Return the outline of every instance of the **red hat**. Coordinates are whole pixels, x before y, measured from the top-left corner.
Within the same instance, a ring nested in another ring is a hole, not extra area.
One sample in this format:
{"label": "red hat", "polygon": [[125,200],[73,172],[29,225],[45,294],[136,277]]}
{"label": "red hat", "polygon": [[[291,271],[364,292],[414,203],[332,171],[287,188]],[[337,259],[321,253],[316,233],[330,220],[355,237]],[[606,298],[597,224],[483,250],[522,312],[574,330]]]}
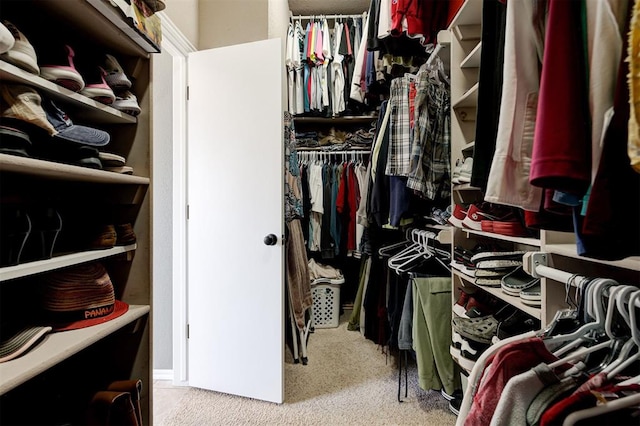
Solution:
{"label": "red hat", "polygon": [[78,329],[104,323],[120,316],[127,312],[128,304],[115,299],[113,284],[104,266],[97,262],[78,265],[52,272],[46,276],[43,294],[42,303],[54,332]]}

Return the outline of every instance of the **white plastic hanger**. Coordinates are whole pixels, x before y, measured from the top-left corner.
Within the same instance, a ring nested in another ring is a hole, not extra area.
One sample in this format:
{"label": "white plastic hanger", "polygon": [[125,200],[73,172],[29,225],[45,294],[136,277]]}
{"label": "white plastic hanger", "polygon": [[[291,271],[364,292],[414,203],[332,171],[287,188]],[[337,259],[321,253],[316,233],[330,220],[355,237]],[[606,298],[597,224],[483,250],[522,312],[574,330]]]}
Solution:
{"label": "white plastic hanger", "polygon": [[592,332],[604,330],[605,318],[605,313],[601,301],[604,290],[615,283],[613,280],[599,278],[597,282],[589,286],[587,290],[587,294],[585,298],[587,311],[596,320],[589,323],[585,324],[577,330],[569,334],[559,335],[544,339],[547,346],[565,342],[571,342],[552,353],[558,357],[562,356],[571,350],[579,346],[587,340],[586,336]]}
{"label": "white plastic hanger", "polygon": [[[632,336],[628,342],[630,345],[628,350],[626,343],[622,351],[627,350],[625,354],[621,354],[616,360],[617,362],[614,367],[606,371],[608,380],[612,378],[623,371],[628,367],[632,365],[635,361],[640,360],[640,332],[638,329],[638,325],[636,315],[637,302],[640,301],[640,289],[632,294],[629,298],[628,304],[629,308],[630,326]],[[628,355],[632,349],[636,349],[636,353],[629,357]]]}

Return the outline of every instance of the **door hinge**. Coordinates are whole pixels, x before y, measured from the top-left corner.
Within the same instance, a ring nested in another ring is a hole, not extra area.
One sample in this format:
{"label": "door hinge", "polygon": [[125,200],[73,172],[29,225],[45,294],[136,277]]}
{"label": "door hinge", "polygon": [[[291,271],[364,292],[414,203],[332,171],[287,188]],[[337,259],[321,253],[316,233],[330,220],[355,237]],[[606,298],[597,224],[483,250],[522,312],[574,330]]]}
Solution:
{"label": "door hinge", "polygon": [[189,215],[190,211],[189,205],[187,205],[186,208],[186,214],[187,220],[189,219]]}
{"label": "door hinge", "polygon": [[187,340],[190,336],[190,332],[189,323],[188,325],[187,323],[186,328]]}
{"label": "door hinge", "polygon": [[190,87],[188,85],[186,89],[186,96],[188,101],[190,98],[190,90],[189,92]]}

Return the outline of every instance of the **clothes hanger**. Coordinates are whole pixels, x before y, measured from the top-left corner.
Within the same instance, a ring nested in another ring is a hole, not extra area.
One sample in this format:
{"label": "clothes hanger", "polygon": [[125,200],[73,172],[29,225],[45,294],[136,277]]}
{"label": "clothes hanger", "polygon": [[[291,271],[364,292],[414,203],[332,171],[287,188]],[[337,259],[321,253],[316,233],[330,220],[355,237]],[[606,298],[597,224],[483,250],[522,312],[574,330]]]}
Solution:
{"label": "clothes hanger", "polygon": [[428,236],[426,231],[418,230],[417,234],[418,236],[418,245],[415,251],[400,258],[393,257],[388,261],[388,265],[393,269],[401,273],[408,272],[415,266],[414,263],[419,262],[421,263],[432,256],[427,247],[428,243]]}
{"label": "clothes hanger", "polygon": [[561,343],[570,342],[556,350],[553,354],[558,357],[561,356],[591,339],[590,334],[604,330],[605,313],[601,301],[604,290],[615,282],[610,280],[599,278],[595,284],[589,286],[585,300],[588,304],[587,309],[591,309],[590,315],[594,316],[595,320],[584,325],[572,333],[553,336],[544,340],[546,346],[549,347]]}
{"label": "clothes hanger", "polygon": [[426,249],[423,243],[423,235],[419,229],[413,229],[411,233],[411,239],[414,243],[406,249],[388,259],[388,266],[394,269],[401,267],[406,266],[411,262],[421,257],[426,253]]}
{"label": "clothes hanger", "polygon": [[[640,360],[640,329],[639,331],[636,315],[636,306],[640,300],[640,290],[639,290],[630,295],[628,301],[630,322],[631,336],[628,342],[630,346],[629,352],[635,348],[636,352],[634,355],[629,357],[627,353],[621,354],[616,361],[619,361],[614,367],[605,371],[608,379],[611,379],[638,360]],[[625,344],[623,352],[627,345]]]}

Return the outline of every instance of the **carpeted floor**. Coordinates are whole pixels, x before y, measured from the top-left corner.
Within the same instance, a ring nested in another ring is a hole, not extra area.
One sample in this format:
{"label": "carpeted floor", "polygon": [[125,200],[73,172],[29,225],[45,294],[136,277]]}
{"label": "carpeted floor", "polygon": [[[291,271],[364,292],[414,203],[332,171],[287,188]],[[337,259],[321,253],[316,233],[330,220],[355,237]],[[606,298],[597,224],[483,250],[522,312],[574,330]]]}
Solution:
{"label": "carpeted floor", "polygon": [[280,405],[193,388],[185,392],[176,408],[165,417],[164,425],[369,425],[432,425],[443,426],[455,424],[455,417],[448,409],[448,402],[436,391],[424,391],[417,386],[417,373],[414,363],[409,365],[409,389],[408,394],[402,403],[397,402],[398,373],[393,357],[386,357],[379,347],[356,332],[346,330],[346,315],[342,315],[340,327],[333,329],[317,329],[310,337],[308,347],[309,365],[293,364],[288,351],[285,369],[285,403]]}

